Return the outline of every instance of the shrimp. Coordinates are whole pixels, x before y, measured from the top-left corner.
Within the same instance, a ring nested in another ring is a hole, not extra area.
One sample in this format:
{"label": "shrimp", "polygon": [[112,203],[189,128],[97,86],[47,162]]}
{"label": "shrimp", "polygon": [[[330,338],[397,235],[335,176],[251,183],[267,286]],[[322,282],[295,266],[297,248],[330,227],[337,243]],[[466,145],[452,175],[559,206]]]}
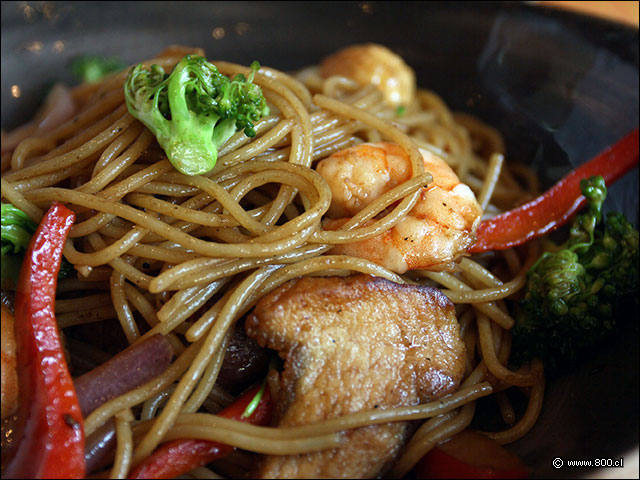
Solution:
{"label": "shrimp", "polygon": [[16,343],[14,329],[14,317],[6,306],[2,303],[1,310],[1,376],[1,419],[14,413],[17,409],[18,405],[18,386],[16,356]]}
{"label": "shrimp", "polygon": [[[421,149],[425,168],[433,176],[433,181],[422,189],[418,202],[405,218],[383,234],[361,241],[338,245],[331,250],[331,254],[343,254],[367,259],[400,274],[412,269],[445,270],[454,270],[456,259],[467,251],[475,241],[475,232],[480,222],[482,210],[470,188],[461,182],[444,160],[428,151]],[[328,183],[334,197],[327,216],[335,218],[325,220],[324,227],[330,230],[338,229],[351,217],[386,192],[411,178],[412,169],[408,154],[398,144],[384,143],[365,143],[337,152],[318,163],[316,170]]]}
{"label": "shrimp", "polygon": [[364,44],[351,46],[337,52],[326,58],[320,66],[320,75],[325,78],[332,76],[340,76],[348,78],[363,86],[371,84],[376,86],[384,95],[387,102],[393,106],[408,105],[413,100],[416,90],[416,77],[414,71],[406,64],[402,58],[387,48],[376,44]]}

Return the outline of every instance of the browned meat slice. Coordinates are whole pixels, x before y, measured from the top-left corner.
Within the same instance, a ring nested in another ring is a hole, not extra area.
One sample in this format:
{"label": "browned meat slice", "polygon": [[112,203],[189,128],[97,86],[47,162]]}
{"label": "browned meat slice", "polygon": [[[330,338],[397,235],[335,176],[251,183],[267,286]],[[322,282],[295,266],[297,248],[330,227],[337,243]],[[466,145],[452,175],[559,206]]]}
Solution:
{"label": "browned meat slice", "polygon": [[[261,345],[277,350],[286,363],[281,375],[276,417],[279,426],[300,425],[364,410],[420,404],[456,390],[463,373],[465,352],[453,304],[436,288],[396,284],[380,278],[359,275],[354,277],[306,278],[289,282],[261,299],[246,322],[247,333]],[[409,423],[397,422],[357,429],[348,433],[345,444],[337,449],[303,455],[265,456],[257,475],[263,478],[364,478],[375,477],[391,465],[410,433]]]}

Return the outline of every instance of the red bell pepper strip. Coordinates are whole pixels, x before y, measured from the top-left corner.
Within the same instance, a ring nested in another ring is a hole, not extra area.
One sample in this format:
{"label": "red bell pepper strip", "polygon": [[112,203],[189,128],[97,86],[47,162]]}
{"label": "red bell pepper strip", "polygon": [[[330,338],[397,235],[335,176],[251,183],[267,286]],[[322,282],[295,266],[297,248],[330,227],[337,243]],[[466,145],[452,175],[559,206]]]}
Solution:
{"label": "red bell pepper strip", "polygon": [[[232,452],[235,447],[212,441],[193,439],[178,439],[164,443],[130,473],[129,478],[138,479],[162,479],[173,478],[188,472],[194,468],[205,465],[213,460],[224,457]],[[264,384],[255,386],[248,390],[233,403],[217,414],[223,417],[259,425],[264,425],[270,423],[272,411],[272,403],[269,389]],[[261,388],[265,390],[255,410],[248,416],[243,415],[248,406],[259,392]]]}
{"label": "red bell pepper strip", "polygon": [[469,252],[476,253],[495,250],[502,250],[523,244],[531,239],[549,232],[566,223],[574,213],[585,205],[586,201],[580,190],[580,180],[599,174],[604,178],[606,185],[610,185],[634,167],[638,162],[639,133],[636,129],[614,145],[579,167],[572,171],[542,195],[524,205],[482,222],[477,231],[477,241]]}
{"label": "red bell pepper strip", "polygon": [[520,479],[529,477],[529,470],[520,460],[517,456],[509,452],[496,442],[483,434],[467,430],[453,437],[447,442],[429,451],[418,463],[413,471],[417,479]]}
{"label": "red bell pepper strip", "polygon": [[83,420],[61,343],[54,311],[55,296],[64,243],[75,219],[74,212],[56,202],[45,215],[31,240],[21,268],[15,298],[15,327],[20,401],[19,405],[16,453],[3,473],[4,478],[85,478]]}

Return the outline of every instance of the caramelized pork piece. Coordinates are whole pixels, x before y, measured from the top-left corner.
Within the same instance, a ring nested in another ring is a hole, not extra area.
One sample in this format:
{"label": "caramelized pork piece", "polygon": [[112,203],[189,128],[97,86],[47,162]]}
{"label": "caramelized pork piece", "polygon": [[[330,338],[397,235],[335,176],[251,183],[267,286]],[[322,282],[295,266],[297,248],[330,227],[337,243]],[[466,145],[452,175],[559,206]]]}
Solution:
{"label": "caramelized pork piece", "polygon": [[[389,408],[424,403],[452,392],[457,388],[463,373],[465,352],[453,304],[437,289],[419,286],[401,285],[379,278],[358,275],[353,277],[305,278],[289,282],[261,299],[245,324],[248,335],[256,339],[260,345],[277,350],[285,362],[280,381],[276,419],[279,426],[302,425],[350,413],[377,408]],[[303,455],[267,456],[256,473],[260,478],[365,478],[378,476],[391,465],[409,435],[410,425],[404,421],[367,427],[347,432],[344,445],[336,449]]]}

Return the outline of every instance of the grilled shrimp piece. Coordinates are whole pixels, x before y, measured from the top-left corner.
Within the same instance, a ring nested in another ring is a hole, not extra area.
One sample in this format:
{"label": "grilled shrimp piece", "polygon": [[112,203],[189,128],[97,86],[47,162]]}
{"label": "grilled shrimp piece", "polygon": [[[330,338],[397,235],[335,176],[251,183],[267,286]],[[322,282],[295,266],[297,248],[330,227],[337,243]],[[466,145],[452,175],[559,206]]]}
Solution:
{"label": "grilled shrimp piece", "polygon": [[342,76],[350,79],[363,86],[371,84],[375,86],[384,93],[386,101],[393,106],[408,105],[415,96],[416,86],[416,79],[414,71],[406,64],[402,58],[387,48],[376,44],[364,44],[351,46],[337,52],[326,58],[320,65],[320,75],[325,78],[332,76]]}
{"label": "grilled shrimp piece", "polygon": [[[407,216],[392,228],[381,235],[366,240],[335,246],[330,254],[343,254],[368,259],[400,274],[412,269],[451,270],[456,259],[467,251],[475,241],[475,232],[480,221],[482,210],[470,188],[461,182],[453,171],[442,159],[421,148],[425,169],[433,175],[433,182],[422,189],[419,201]],[[409,156],[399,145],[388,143],[369,144],[365,143],[337,152],[317,164],[317,171],[328,182],[333,195],[331,208],[327,214],[331,217],[343,217],[325,221],[324,228],[332,230],[339,228],[352,216],[394,187],[410,179],[412,171]]]}
{"label": "grilled shrimp piece", "polygon": [[17,411],[18,401],[18,387],[16,357],[16,343],[14,329],[14,317],[6,306],[2,303],[1,310],[1,376],[1,419]]}

